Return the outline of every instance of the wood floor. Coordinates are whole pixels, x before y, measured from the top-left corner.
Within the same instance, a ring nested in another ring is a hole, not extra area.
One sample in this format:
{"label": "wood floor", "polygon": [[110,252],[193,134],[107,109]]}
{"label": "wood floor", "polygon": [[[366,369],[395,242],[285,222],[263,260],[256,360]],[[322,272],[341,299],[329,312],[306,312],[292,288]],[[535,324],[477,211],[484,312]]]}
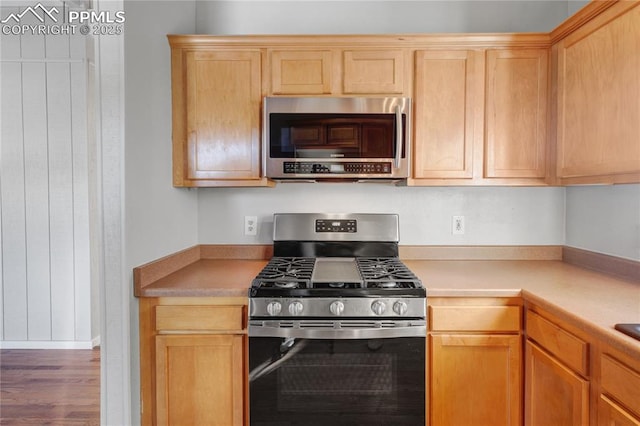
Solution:
{"label": "wood floor", "polygon": [[100,424],[100,353],[98,348],[94,350],[0,350],[0,425],[67,425],[71,426]]}

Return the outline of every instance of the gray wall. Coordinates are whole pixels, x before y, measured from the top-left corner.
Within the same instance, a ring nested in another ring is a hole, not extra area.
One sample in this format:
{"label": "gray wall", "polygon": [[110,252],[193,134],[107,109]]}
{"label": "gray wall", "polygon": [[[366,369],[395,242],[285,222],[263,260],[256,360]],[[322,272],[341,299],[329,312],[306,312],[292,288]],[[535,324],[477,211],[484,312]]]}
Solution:
{"label": "gray wall", "polygon": [[579,248],[634,260],[640,260],[640,185],[599,186],[571,187],[566,189],[566,245]]}
{"label": "gray wall", "polygon": [[554,28],[567,17],[567,3],[563,1],[198,1],[196,27],[199,34],[347,34],[467,32],[547,32]]}
{"label": "gray wall", "polygon": [[127,1],[124,8],[126,15],[125,40],[125,180],[125,270],[127,279],[123,284],[130,303],[130,324],[131,402],[131,416],[133,424],[138,424],[140,416],[139,347],[138,304],[133,295],[132,268],[198,243],[197,192],[193,190],[172,188],[171,150],[171,116],[170,49],[166,37],[168,33],[195,33],[195,3],[188,1],[167,1],[157,2]]}
{"label": "gray wall", "polygon": [[[199,234],[201,243],[220,243],[239,244],[271,243],[272,227],[272,216],[274,212],[382,212],[399,213],[401,244],[406,245],[562,245],[564,241],[564,188],[513,188],[509,187],[491,188],[486,187],[458,188],[453,187],[431,188],[398,187],[380,184],[313,184],[291,183],[280,184],[274,189],[256,188],[252,189],[208,190],[199,189]],[[243,215],[258,216],[259,223],[258,236],[246,238],[243,233]],[[452,215],[465,215],[465,235],[452,235]]]}

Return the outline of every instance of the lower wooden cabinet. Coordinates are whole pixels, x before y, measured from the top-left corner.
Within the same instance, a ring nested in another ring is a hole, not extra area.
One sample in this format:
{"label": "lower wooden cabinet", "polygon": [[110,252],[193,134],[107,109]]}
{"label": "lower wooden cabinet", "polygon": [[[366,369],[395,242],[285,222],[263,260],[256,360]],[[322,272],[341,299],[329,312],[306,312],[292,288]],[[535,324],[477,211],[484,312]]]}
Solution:
{"label": "lower wooden cabinet", "polygon": [[431,399],[430,411],[431,425],[511,425],[515,426],[521,423],[520,411],[521,385],[521,339],[519,335],[435,335],[430,337],[431,355]]}
{"label": "lower wooden cabinet", "polygon": [[640,426],[640,420],[634,416],[622,407],[604,395],[601,395],[598,404],[598,425],[605,426]]}
{"label": "lower wooden cabinet", "polygon": [[[603,354],[600,359],[600,394],[598,404],[598,425],[615,426],[640,425],[640,372],[633,369],[621,361],[608,354]],[[640,360],[635,360],[636,364],[640,364]]]}
{"label": "lower wooden cabinet", "polygon": [[563,426],[589,426],[589,382],[563,365],[533,343],[526,341],[526,394],[525,426],[546,426],[550,425]]}
{"label": "lower wooden cabinet", "polygon": [[243,424],[243,337],[238,335],[156,335],[156,417],[158,425],[218,425],[222,426]]}
{"label": "lower wooden cabinet", "polygon": [[[588,426],[640,426],[640,355],[635,352],[621,351],[589,332],[585,325],[574,319],[560,318],[526,302],[526,326],[523,330],[522,298],[429,297],[427,373],[427,426],[463,425]],[[141,425],[212,425],[239,426],[248,424],[248,386],[246,314],[247,298],[209,297],[141,298],[139,303],[140,345]],[[527,334],[523,355],[523,331]]]}
{"label": "lower wooden cabinet", "polygon": [[590,417],[590,388],[589,343],[559,325],[560,321],[546,314],[544,316],[532,310],[526,310],[526,332],[527,336],[525,360],[525,425],[530,426],[564,425],[569,426],[588,426]]}
{"label": "lower wooden cabinet", "polygon": [[510,299],[493,299],[443,298],[430,300],[430,322],[428,368],[428,405],[427,409],[430,426],[489,425],[496,426],[505,425],[516,426],[522,424],[522,361],[521,306],[504,306],[515,301]]}
{"label": "lower wooden cabinet", "polygon": [[141,383],[142,425],[186,425],[243,426],[247,420],[245,398],[247,390],[246,325],[246,298],[140,298]]}

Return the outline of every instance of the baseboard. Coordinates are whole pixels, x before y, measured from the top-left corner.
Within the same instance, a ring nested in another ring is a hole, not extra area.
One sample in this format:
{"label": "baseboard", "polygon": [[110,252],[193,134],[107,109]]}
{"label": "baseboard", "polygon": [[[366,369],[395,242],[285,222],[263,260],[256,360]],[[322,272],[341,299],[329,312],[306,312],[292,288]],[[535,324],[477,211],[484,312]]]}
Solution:
{"label": "baseboard", "polygon": [[98,345],[94,345],[94,341],[0,341],[0,349],[93,349],[94,347],[99,345],[99,336],[98,339]]}

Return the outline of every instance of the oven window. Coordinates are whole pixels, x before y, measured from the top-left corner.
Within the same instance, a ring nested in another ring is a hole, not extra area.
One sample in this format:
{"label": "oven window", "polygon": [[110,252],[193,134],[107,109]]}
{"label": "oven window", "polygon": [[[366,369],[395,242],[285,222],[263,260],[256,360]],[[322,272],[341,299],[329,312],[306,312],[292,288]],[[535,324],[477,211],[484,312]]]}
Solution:
{"label": "oven window", "polygon": [[356,340],[318,340],[251,337],[249,341],[250,363],[250,419],[253,426],[273,425],[340,426],[363,424],[376,425],[424,425],[425,413],[425,338],[368,339]]}
{"label": "oven window", "polygon": [[278,381],[279,393],[284,396],[315,395],[355,395],[364,396],[377,395],[390,396],[394,393],[393,374],[395,367],[395,355],[391,354],[302,354],[284,365],[278,371]]}
{"label": "oven window", "polygon": [[[395,154],[395,125],[396,118],[394,114],[313,114],[291,113],[271,113],[269,117],[269,154],[271,158],[393,158]],[[406,131],[406,117],[403,113],[402,126]],[[404,157],[404,141],[402,141],[403,150],[402,157]]]}

